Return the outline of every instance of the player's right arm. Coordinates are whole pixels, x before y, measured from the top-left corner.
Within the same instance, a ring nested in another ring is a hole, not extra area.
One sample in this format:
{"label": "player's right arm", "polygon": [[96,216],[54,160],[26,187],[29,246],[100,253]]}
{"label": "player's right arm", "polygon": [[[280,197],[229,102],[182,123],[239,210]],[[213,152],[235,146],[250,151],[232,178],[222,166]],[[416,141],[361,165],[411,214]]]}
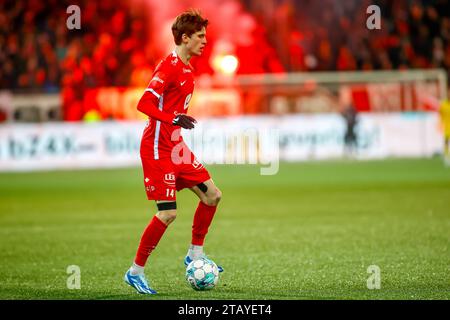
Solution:
{"label": "player's right arm", "polygon": [[[164,112],[159,108],[160,106],[161,97],[170,84],[170,72],[162,70],[157,70],[140,100],[138,104],[137,109],[151,118],[170,124],[179,126],[186,129],[190,129],[194,128],[195,119],[184,114],[178,114],[176,115]],[[158,65],[157,69],[159,69]]]}
{"label": "player's right arm", "polygon": [[159,109],[160,99],[164,92],[168,87],[170,79],[170,74],[166,72],[160,70],[155,72],[148,86],[140,100],[137,105],[137,109],[151,118],[167,123],[172,124],[175,117],[175,115],[165,112]]}

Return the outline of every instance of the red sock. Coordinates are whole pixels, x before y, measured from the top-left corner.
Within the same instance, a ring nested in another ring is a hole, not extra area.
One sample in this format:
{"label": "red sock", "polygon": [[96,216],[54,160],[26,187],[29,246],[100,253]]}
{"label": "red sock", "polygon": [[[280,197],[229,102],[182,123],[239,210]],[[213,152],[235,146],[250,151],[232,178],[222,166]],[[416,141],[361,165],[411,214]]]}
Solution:
{"label": "red sock", "polygon": [[161,238],[167,228],[167,226],[155,215],[144,231],[142,235],[135,259],[135,263],[140,266],[145,266],[147,260],[151,252],[154,250]]}
{"label": "red sock", "polygon": [[192,230],[192,240],[191,244],[196,245],[202,246],[209,227],[216,211],[217,206],[209,206],[200,201],[194,216]]}

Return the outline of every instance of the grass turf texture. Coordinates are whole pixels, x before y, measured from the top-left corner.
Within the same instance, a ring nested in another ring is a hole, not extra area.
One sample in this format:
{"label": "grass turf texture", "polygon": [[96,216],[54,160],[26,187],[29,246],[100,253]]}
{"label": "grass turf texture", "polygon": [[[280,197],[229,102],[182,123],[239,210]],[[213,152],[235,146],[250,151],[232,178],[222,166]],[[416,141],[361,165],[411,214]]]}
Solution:
{"label": "grass turf texture", "polygon": [[[188,189],[178,193],[178,217],[169,228],[150,258],[146,273],[158,295],[149,297],[136,294],[122,279],[134,256],[142,231],[156,211],[156,206],[145,198],[140,168],[120,170],[24,173],[0,173],[0,299],[450,299],[450,293],[450,200],[450,169],[445,169],[439,159],[415,160],[394,160],[354,162],[348,161],[331,161],[281,165],[277,176],[260,176],[258,166],[212,166],[208,168],[224,195],[206,240],[206,253],[225,268],[217,288],[207,292],[195,292],[185,281],[182,262],[190,240],[192,217],[198,201]],[[68,290],[66,283],[69,276],[65,269],[70,265],[78,265],[81,270],[81,290]],[[370,265],[378,265],[381,271],[381,290],[368,290],[366,280],[372,275],[366,271]]]}

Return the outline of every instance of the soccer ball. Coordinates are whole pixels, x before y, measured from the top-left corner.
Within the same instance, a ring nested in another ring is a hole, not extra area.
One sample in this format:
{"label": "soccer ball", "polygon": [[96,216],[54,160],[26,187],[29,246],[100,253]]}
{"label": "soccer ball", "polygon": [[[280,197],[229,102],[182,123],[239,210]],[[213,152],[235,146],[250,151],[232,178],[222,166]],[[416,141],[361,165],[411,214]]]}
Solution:
{"label": "soccer ball", "polygon": [[206,258],[203,258],[190,262],[186,269],[186,279],[193,289],[202,291],[207,290],[213,289],[217,285],[219,278],[219,273],[217,265],[211,260]]}

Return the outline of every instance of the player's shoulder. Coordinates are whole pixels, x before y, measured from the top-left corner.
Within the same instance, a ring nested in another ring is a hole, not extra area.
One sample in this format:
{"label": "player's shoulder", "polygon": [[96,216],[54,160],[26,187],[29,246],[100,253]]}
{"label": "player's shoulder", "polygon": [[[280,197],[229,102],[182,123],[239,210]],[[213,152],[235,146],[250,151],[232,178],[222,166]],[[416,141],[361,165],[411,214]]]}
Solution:
{"label": "player's shoulder", "polygon": [[160,62],[157,66],[155,70],[156,71],[161,71],[167,73],[171,73],[176,71],[176,68],[179,61],[179,58],[177,54],[173,51],[163,59]]}

